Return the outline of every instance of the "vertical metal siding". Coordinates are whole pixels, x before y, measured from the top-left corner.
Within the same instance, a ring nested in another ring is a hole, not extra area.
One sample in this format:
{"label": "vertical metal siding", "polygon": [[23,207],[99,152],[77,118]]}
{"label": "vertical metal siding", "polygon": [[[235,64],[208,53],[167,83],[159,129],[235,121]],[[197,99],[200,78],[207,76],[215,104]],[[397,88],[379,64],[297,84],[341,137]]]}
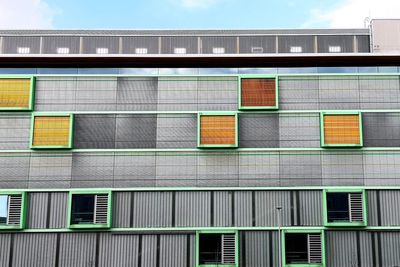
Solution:
{"label": "vertical metal siding", "polygon": [[232,221],[232,196],[235,192],[225,191],[214,191],[214,209],[213,207],[214,215],[214,225],[212,226],[219,227],[228,227],[233,226]]}
{"label": "vertical metal siding", "polygon": [[0,149],[6,149],[4,150],[15,149],[29,149],[30,127],[30,116],[24,115],[2,115],[0,118]]}
{"label": "vertical metal siding", "polygon": [[175,219],[177,227],[195,227],[199,226],[206,227],[212,226],[210,224],[211,209],[210,196],[210,192],[196,191],[191,191],[187,192],[176,192],[176,203],[175,209],[176,219]]}
{"label": "vertical metal siding", "polygon": [[22,233],[20,234],[14,234],[13,261],[13,266],[21,267],[23,266],[30,267],[55,266],[56,245],[57,233]]}
{"label": "vertical metal siding", "polygon": [[299,201],[298,205],[299,209],[300,220],[299,224],[302,226],[320,226],[323,224],[322,221],[322,191],[318,190],[313,191],[298,191],[299,197]]}
{"label": "vertical metal siding", "polygon": [[157,148],[196,148],[197,144],[197,119],[196,115],[190,114],[158,114],[157,119]]}
{"label": "vertical metal siding", "polygon": [[118,54],[119,46],[119,37],[107,36],[91,36],[89,37],[83,37],[83,53],[88,54],[96,54],[96,49],[99,48],[108,48],[108,54]]}
{"label": "vertical metal siding", "polygon": [[187,259],[187,239],[186,235],[160,235],[160,260],[161,266],[166,267],[186,267]]}
{"label": "vertical metal siding", "polygon": [[158,227],[172,227],[172,202],[172,192],[133,192],[133,207],[131,207],[131,211],[133,214],[133,227],[143,228]]}
{"label": "vertical metal siding", "polygon": [[269,153],[266,155],[260,152],[243,152],[239,154],[239,186],[280,186],[279,173],[279,153],[277,152]]}
{"label": "vertical metal siding", "polygon": [[245,250],[240,250],[243,258],[244,255],[244,266],[249,267],[269,267],[276,266],[275,260],[277,264],[277,260],[276,255],[271,255],[271,250],[277,251],[278,244],[273,239],[273,235],[275,235],[275,232],[267,231],[245,231],[244,234],[245,239],[244,242],[245,246]]}
{"label": "vertical metal siding", "polygon": [[132,54],[136,53],[136,48],[147,48],[147,53],[150,54],[158,54],[159,49],[158,48],[158,38],[160,37],[148,36],[131,36],[127,37],[122,37],[122,48],[123,46],[122,52],[125,54]]}
{"label": "vertical metal siding", "polygon": [[50,214],[49,223],[49,227],[50,229],[59,228],[66,228],[67,226],[67,221],[68,199],[68,193],[66,192],[52,192],[51,195],[51,202],[49,216]]}
{"label": "vertical metal siding", "polygon": [[155,235],[143,235],[142,238],[142,258],[141,267],[154,267],[156,266],[157,250],[157,236]]}
{"label": "vertical metal siding", "polygon": [[117,80],[117,107],[116,105],[118,111],[133,111],[142,110],[144,111],[157,110],[157,93],[158,79],[155,77],[118,77]]}
{"label": "vertical metal siding", "polygon": [[95,252],[96,248],[96,235],[99,233],[61,233],[60,236],[59,259],[59,266],[61,267],[65,266],[66,267],[74,266],[75,267],[81,267],[94,266],[96,261],[96,256]]}
{"label": "vertical metal siding", "polygon": [[102,267],[118,266],[119,267],[138,267],[138,259],[139,255],[138,250],[139,245],[138,243],[139,239],[139,235],[129,235],[105,233],[100,233],[98,261],[97,266]]}
{"label": "vertical metal siding", "polygon": [[279,115],[277,114],[239,114],[238,121],[239,147],[244,148],[275,148],[279,147],[279,130],[280,132]]}
{"label": "vertical metal siding", "polygon": [[379,225],[378,220],[378,216],[377,197],[377,190],[367,190],[366,193],[366,201],[367,203],[366,208],[367,206],[368,224],[370,226],[377,226]]}
{"label": "vertical metal siding", "polygon": [[0,266],[8,266],[9,262],[10,251],[11,239],[11,235],[13,234],[2,233],[0,236]]}
{"label": "vertical metal siding", "polygon": [[161,45],[162,43],[161,52],[163,54],[174,54],[174,48],[185,48],[186,50],[186,54],[197,54],[198,52],[198,38],[194,36],[164,36],[166,37],[161,37]]}
{"label": "vertical metal siding", "polygon": [[262,47],[263,50],[262,53],[276,53],[276,36],[240,36],[239,39],[239,52],[242,53],[255,53],[252,50],[253,47]]}
{"label": "vertical metal siding", "polygon": [[333,267],[354,266],[359,266],[357,256],[357,239],[356,232],[344,231],[326,231],[326,254],[328,255],[327,260],[327,266]]}
{"label": "vertical metal siding", "polygon": [[353,152],[350,153],[346,152],[335,152],[329,153],[322,153],[321,157],[322,165],[322,169],[323,185],[363,185],[364,181],[363,158],[363,153]]}
{"label": "vertical metal siding", "polygon": [[380,193],[380,206],[381,222],[383,226],[387,226],[400,225],[400,211],[398,207],[400,207],[400,191],[398,190],[380,190],[379,195]]}
{"label": "vertical metal siding", "polygon": [[220,47],[226,48],[225,49],[225,53],[228,54],[236,54],[237,52],[236,37],[224,36],[206,36],[202,37],[199,38],[201,38],[202,48],[202,53],[205,54],[212,54],[213,52],[213,48]]}
{"label": "vertical metal siding", "polygon": [[279,217],[279,213],[276,207],[281,207],[281,225],[286,226],[290,225],[291,208],[292,209],[290,201],[290,191],[255,191],[255,205],[254,209],[255,213],[255,226],[278,226]]}
{"label": "vertical metal siding", "polygon": [[359,231],[358,234],[359,234],[360,242],[360,266],[374,266],[373,259],[374,248],[372,246],[372,237],[373,233],[371,232]]}
{"label": "vertical metal siding", "polygon": [[278,44],[279,42],[278,51],[280,53],[290,53],[290,50],[291,46],[298,46],[302,47],[302,49],[301,53],[314,53],[314,36],[298,36],[292,35],[294,36],[278,36]]}
{"label": "vertical metal siding", "polygon": [[48,214],[47,213],[48,199],[49,193],[31,192],[28,195],[29,199],[28,204],[29,204],[28,213],[28,218],[27,222],[28,228],[38,229],[42,229],[48,227],[46,226],[47,218]]}
{"label": "vertical metal siding", "polygon": [[353,46],[353,44],[354,36],[348,35],[350,36],[336,35],[337,36],[331,35],[319,35],[318,37],[317,35],[318,49],[318,53],[329,53],[329,46],[338,46],[341,48],[340,53],[348,53],[355,52]]}
{"label": "vertical metal siding", "polygon": [[113,195],[113,217],[112,215],[113,221],[113,227],[118,228],[126,228],[130,227],[130,220],[132,209],[131,204],[131,200],[132,192],[114,192]]}
{"label": "vertical metal siding", "polygon": [[382,248],[381,247],[382,259],[382,266],[399,266],[400,264],[400,232],[381,232],[380,234],[381,238],[381,242]]}
{"label": "vertical metal siding", "polygon": [[18,48],[19,47],[29,47],[30,49],[29,55],[30,54],[36,54],[40,53],[40,37],[26,36],[3,36],[3,53],[6,54],[17,54]]}
{"label": "vertical metal siding", "polygon": [[236,227],[247,226],[252,226],[253,222],[252,217],[252,192],[246,191],[235,191],[234,194],[234,224]]}

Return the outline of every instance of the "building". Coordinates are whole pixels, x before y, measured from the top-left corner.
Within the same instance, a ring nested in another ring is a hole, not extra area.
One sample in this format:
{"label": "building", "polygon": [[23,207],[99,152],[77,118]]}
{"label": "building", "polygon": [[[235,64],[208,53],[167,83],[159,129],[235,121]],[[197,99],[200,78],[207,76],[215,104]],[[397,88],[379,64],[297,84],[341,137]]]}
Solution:
{"label": "building", "polygon": [[396,20],[373,20],[370,28],[341,30],[178,30],[60,31],[46,30],[0,31],[0,266],[73,266],[202,267],[327,266],[399,266],[400,260],[400,21]]}

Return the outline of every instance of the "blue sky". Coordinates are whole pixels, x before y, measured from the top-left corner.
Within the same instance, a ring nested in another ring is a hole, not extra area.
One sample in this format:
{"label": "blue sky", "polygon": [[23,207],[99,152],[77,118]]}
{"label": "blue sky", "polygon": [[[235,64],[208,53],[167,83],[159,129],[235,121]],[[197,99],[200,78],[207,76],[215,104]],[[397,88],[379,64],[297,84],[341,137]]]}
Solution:
{"label": "blue sky", "polygon": [[112,1],[108,0],[0,0],[0,28],[4,29],[17,28],[24,29],[31,28],[36,29],[40,28],[73,29],[89,29],[112,28],[122,29],[133,28],[176,28],[180,29],[207,28],[340,28],[363,27],[365,17],[384,18],[395,18],[400,16],[400,0],[252,0],[116,0]]}

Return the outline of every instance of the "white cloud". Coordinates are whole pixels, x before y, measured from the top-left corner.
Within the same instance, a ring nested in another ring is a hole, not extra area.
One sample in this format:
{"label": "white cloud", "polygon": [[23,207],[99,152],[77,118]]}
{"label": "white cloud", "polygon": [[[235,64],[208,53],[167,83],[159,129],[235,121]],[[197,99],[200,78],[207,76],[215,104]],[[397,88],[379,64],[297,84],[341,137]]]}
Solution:
{"label": "white cloud", "polygon": [[400,0],[346,0],[333,7],[326,10],[317,9],[311,10],[310,19],[303,24],[302,27],[313,27],[323,25],[327,23],[331,28],[355,28],[364,27],[364,21],[366,17],[373,18],[400,18]]}
{"label": "white cloud", "polygon": [[197,8],[208,8],[214,5],[223,1],[225,0],[179,0],[180,5],[181,5],[185,8],[190,8],[188,9]]}
{"label": "white cloud", "polygon": [[56,12],[43,0],[0,0],[0,29],[36,29],[43,28],[41,29],[49,28],[53,28],[53,19]]}

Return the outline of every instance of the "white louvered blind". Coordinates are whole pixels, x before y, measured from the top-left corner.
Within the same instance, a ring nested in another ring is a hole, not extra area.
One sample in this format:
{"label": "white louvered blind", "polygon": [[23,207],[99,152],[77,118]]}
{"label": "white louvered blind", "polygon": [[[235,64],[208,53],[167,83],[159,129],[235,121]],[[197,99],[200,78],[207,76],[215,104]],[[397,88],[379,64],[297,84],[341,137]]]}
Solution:
{"label": "white louvered blind", "polygon": [[95,214],[94,219],[95,219],[94,223],[97,224],[107,224],[108,210],[108,194],[97,194],[95,198]]}
{"label": "white louvered blind", "polygon": [[349,204],[350,218],[350,222],[362,222],[363,220],[363,212],[362,193],[350,193],[349,196]]}
{"label": "white louvered blind", "polygon": [[322,263],[322,253],[321,234],[308,234],[308,262],[311,264],[318,263]]}
{"label": "white louvered blind", "polygon": [[235,264],[235,234],[223,234],[222,237],[222,263],[225,264]]}
{"label": "white louvered blind", "polygon": [[22,201],[22,195],[9,195],[8,208],[7,225],[19,225],[21,221]]}

